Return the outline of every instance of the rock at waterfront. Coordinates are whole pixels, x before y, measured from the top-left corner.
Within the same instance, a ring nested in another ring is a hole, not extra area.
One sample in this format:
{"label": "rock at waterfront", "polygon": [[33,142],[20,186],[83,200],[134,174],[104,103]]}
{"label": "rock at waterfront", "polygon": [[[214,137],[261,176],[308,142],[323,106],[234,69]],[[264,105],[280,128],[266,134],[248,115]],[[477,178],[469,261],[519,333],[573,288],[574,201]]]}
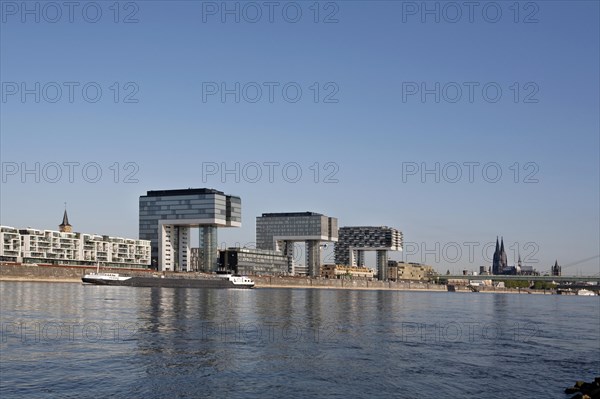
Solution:
{"label": "rock at waterfront", "polygon": [[588,383],[584,381],[577,381],[573,387],[566,388],[565,391],[566,394],[570,394],[577,393],[570,399],[600,399],[600,377],[595,377],[594,382]]}

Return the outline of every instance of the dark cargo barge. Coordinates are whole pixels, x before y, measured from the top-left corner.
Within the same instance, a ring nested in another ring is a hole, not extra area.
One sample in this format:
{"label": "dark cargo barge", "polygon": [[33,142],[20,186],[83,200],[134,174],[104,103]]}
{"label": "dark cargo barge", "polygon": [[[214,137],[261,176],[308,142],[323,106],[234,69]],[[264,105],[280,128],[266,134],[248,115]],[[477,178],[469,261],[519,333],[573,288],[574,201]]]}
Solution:
{"label": "dark cargo barge", "polygon": [[82,276],[82,282],[88,284],[114,286],[149,287],[178,288],[254,288],[254,281],[244,276],[234,276],[229,274],[201,277],[174,277],[159,275],[149,277],[141,276],[122,276],[117,273],[90,273]]}

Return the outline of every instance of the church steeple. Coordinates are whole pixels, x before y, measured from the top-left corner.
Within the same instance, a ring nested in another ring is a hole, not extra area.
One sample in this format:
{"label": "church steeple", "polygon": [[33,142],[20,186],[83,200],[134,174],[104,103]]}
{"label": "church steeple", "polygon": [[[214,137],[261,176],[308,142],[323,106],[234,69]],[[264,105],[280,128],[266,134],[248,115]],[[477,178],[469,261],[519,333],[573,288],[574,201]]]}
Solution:
{"label": "church steeple", "polygon": [[492,274],[496,275],[500,274],[501,270],[500,265],[500,248],[499,244],[498,237],[497,237],[494,255],[493,254]]}
{"label": "church steeple", "polygon": [[507,256],[505,250],[504,246],[503,237],[501,237],[500,259],[501,269],[502,270],[506,269],[508,266]]}
{"label": "church steeple", "polygon": [[555,276],[561,276],[561,268],[556,259],[555,264],[551,269],[552,275]]}
{"label": "church steeple", "polygon": [[62,232],[72,232],[72,227],[69,223],[68,218],[66,207],[65,205],[65,209],[62,222],[59,226],[59,231]]}

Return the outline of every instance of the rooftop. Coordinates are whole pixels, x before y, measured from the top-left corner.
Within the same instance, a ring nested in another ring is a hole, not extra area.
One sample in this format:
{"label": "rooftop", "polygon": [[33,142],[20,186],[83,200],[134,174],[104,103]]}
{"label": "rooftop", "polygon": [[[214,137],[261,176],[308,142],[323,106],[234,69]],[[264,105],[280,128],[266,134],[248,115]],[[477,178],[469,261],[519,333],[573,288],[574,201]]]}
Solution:
{"label": "rooftop", "polygon": [[147,191],[146,197],[172,196],[190,195],[194,195],[213,194],[225,195],[224,192],[219,191],[214,189],[204,188],[189,188],[187,189],[158,190]]}
{"label": "rooftop", "polygon": [[352,229],[373,230],[378,230],[382,229],[389,230],[398,230],[394,228],[387,226],[345,226],[338,228],[341,230],[348,229],[348,230]]}
{"label": "rooftop", "polygon": [[295,212],[273,213],[264,213],[263,212],[262,217],[291,217],[312,216],[322,216],[324,215],[318,213],[306,211],[307,212]]}

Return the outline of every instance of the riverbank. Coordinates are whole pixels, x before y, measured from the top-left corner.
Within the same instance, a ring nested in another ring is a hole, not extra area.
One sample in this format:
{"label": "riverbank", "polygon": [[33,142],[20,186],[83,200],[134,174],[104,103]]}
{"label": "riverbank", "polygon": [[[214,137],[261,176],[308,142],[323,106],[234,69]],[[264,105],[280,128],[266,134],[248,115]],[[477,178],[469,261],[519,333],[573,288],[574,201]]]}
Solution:
{"label": "riverbank", "polygon": [[306,289],[343,289],[366,290],[391,290],[414,291],[430,291],[447,292],[447,286],[423,282],[387,282],[374,280],[360,279],[336,279],[318,278],[296,277],[262,276],[252,276],[257,288],[283,288]]}
{"label": "riverbank", "polygon": [[9,282],[37,282],[58,283],[81,283],[81,278],[46,278],[24,277],[0,276],[0,282],[4,281]]}
{"label": "riverbank", "polygon": [[81,278],[87,268],[81,267],[69,267],[47,266],[20,265],[6,264],[0,264],[0,281],[24,281],[47,282],[81,282]]}
{"label": "riverbank", "polygon": [[[444,285],[422,282],[389,282],[362,280],[332,279],[313,279],[293,277],[258,277],[254,276],[253,278],[256,284],[255,288],[264,289],[286,288],[291,289],[322,289],[345,290],[384,290],[393,291],[448,292],[448,286]],[[547,290],[513,289],[489,287],[483,287],[477,292],[492,294],[526,294],[547,295],[556,294],[555,292]],[[466,286],[455,286],[452,292],[461,293],[474,293],[471,289]]]}
{"label": "riverbank", "polygon": [[[337,279],[294,277],[262,276],[252,276],[257,289],[285,288],[290,289],[312,289],[381,290],[435,292],[447,292],[449,286],[417,281],[389,282],[361,279]],[[76,283],[81,283],[81,278],[85,273],[95,271],[93,267],[38,265],[25,265],[3,264],[0,267],[0,281],[43,282]],[[555,294],[555,291],[545,290],[515,289],[490,287],[481,287],[479,292],[485,293],[536,294]],[[102,270],[108,271],[139,275],[146,275],[154,272],[143,270]],[[466,286],[454,286],[454,292],[463,293],[473,292]]]}

